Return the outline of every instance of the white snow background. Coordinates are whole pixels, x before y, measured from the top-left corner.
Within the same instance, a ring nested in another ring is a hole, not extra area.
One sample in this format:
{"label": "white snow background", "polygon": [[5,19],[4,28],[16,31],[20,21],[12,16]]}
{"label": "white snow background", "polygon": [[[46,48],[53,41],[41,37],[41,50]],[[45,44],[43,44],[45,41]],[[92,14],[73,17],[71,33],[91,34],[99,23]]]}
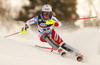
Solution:
{"label": "white snow background", "polygon": [[[1,30],[0,33],[0,65],[100,65],[100,29],[95,27],[89,27],[85,28],[79,29],[78,30],[70,32],[68,32],[67,28],[55,28],[56,32],[61,36],[66,43],[77,49],[83,54],[85,58],[85,62],[84,63],[80,62],[78,62],[74,59],[76,58],[72,58],[68,56],[64,57],[61,57],[57,51],[50,52],[50,50],[47,50],[40,48],[35,47],[35,45],[45,46],[46,47],[51,47],[46,43],[42,43],[38,38],[38,34],[36,30],[31,31],[30,29],[28,30],[26,34],[24,34],[20,33],[6,38],[3,37],[6,35],[7,35],[11,34],[15,32],[15,28],[8,32],[7,31],[6,29]],[[17,28],[16,29],[17,32],[17,29],[19,30],[22,28]],[[36,29],[34,28],[33,28],[31,29]]]}

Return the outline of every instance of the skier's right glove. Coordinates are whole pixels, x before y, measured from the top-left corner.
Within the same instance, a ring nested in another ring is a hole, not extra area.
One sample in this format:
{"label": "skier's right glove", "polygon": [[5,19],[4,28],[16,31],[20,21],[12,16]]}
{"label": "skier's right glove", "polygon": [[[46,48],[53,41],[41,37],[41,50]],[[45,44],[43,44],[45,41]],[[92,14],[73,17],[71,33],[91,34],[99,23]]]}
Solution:
{"label": "skier's right glove", "polygon": [[26,32],[29,27],[27,26],[26,26],[22,28],[21,32],[24,34],[26,34]]}

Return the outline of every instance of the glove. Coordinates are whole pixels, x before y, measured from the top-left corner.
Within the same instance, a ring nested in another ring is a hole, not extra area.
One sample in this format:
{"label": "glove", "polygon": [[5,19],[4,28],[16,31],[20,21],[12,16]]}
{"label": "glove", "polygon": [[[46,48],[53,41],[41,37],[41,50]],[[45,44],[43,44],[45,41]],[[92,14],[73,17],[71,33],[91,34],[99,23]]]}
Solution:
{"label": "glove", "polygon": [[26,32],[28,28],[28,26],[26,26],[22,28],[21,32],[24,34],[26,34]]}
{"label": "glove", "polygon": [[58,21],[51,20],[47,20],[46,23],[47,25],[51,25],[54,26],[54,24]]}

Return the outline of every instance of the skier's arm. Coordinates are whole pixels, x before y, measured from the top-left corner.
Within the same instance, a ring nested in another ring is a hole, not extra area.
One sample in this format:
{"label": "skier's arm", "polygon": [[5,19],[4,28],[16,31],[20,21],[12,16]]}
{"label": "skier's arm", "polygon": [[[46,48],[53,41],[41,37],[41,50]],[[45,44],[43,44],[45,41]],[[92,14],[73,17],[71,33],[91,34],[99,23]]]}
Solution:
{"label": "skier's arm", "polygon": [[52,20],[56,21],[58,21],[54,23],[54,26],[59,27],[62,25],[61,23],[56,17],[52,16]]}
{"label": "skier's arm", "polygon": [[38,16],[35,17],[29,20],[25,23],[25,28],[24,26],[21,31],[24,35],[25,34],[30,25],[38,22]]}
{"label": "skier's arm", "polygon": [[26,24],[24,25],[29,27],[30,25],[38,22],[38,16],[35,17],[29,20],[25,23]]}

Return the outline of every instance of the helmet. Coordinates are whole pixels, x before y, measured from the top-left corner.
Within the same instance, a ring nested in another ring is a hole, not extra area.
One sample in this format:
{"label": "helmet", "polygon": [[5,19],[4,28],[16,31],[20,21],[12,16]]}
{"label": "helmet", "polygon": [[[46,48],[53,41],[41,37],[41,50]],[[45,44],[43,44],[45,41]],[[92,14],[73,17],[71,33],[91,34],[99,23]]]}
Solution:
{"label": "helmet", "polygon": [[[52,7],[50,5],[46,4],[47,5],[43,5],[42,8],[42,15],[51,15],[52,9]],[[48,13],[43,13],[46,12]]]}
{"label": "helmet", "polygon": [[42,6],[42,11],[48,12],[52,12],[52,9],[50,5],[47,4]]}

